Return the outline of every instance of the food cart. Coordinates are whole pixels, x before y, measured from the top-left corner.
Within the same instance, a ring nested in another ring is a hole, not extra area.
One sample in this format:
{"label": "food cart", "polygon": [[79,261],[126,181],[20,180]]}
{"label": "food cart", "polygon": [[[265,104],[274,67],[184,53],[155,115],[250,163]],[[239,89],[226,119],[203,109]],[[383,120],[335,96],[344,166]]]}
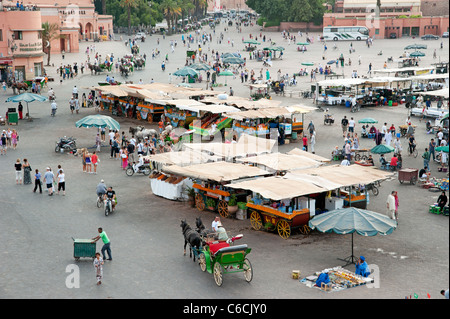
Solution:
{"label": "food cart", "polygon": [[399,170],[398,171],[398,178],[400,183],[403,184],[406,180],[406,182],[410,182],[410,184],[415,185],[418,179],[418,169],[410,168],[404,168]]}
{"label": "food cart", "polygon": [[203,211],[207,209],[214,212],[218,212],[223,218],[229,217],[237,212],[237,202],[245,201],[248,194],[245,190],[232,189],[228,186],[233,182],[240,179],[254,177],[270,175],[270,173],[261,169],[241,164],[225,162],[217,162],[193,165],[182,167],[176,165],[166,166],[162,168],[163,172],[175,175],[189,177],[193,182],[192,188],[195,190],[195,205],[199,211]]}

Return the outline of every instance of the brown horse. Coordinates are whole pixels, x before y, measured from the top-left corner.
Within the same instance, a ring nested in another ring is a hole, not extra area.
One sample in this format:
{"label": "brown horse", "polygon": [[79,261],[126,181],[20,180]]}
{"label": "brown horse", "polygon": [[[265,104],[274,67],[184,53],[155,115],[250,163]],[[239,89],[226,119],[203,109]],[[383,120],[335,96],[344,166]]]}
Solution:
{"label": "brown horse", "polygon": [[96,75],[101,72],[103,71],[103,69],[96,65],[93,65],[89,63],[88,66],[91,72],[91,76],[95,71],[95,75]]}
{"label": "brown horse", "polygon": [[13,82],[11,86],[13,89],[14,94],[16,94],[16,90],[17,88],[19,95],[21,92],[21,90],[27,91],[28,89],[28,84],[24,82]]}

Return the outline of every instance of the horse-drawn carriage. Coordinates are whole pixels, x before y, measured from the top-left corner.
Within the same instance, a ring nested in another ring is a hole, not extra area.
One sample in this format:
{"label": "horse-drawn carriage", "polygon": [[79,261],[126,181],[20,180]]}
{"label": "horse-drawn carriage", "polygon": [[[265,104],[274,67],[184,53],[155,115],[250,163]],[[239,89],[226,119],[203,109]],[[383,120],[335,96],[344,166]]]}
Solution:
{"label": "horse-drawn carriage", "polygon": [[212,274],[217,285],[222,287],[223,281],[223,275],[229,273],[243,272],[246,281],[251,282],[253,275],[253,269],[251,264],[247,257],[251,250],[246,244],[233,246],[234,242],[242,237],[242,235],[238,235],[234,237],[230,237],[228,233],[223,228],[218,232],[205,231],[200,218],[197,218],[197,229],[195,230],[190,227],[184,219],[180,225],[185,240],[184,245],[184,254],[186,254],[186,245],[189,244],[190,248],[190,257],[193,257],[194,262],[198,257],[200,267],[203,272],[207,271]]}

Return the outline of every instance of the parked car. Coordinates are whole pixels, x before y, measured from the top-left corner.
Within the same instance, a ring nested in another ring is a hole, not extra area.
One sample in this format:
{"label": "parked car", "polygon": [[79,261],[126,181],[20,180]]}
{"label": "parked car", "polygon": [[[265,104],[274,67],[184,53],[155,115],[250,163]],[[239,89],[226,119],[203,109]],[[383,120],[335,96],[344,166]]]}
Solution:
{"label": "parked car", "polygon": [[140,32],[136,33],[136,34],[134,38],[137,40],[138,39],[142,41],[142,40],[146,38],[146,36],[144,32]]}
{"label": "parked car", "polygon": [[422,40],[430,40],[430,39],[434,40],[438,40],[439,38],[440,37],[435,35],[429,34],[427,34],[421,37]]}
{"label": "parked car", "polygon": [[396,39],[397,38],[397,34],[395,33],[391,33],[390,35],[390,39]]}
{"label": "parked car", "polygon": [[449,38],[449,32],[444,32],[442,36],[442,38]]}

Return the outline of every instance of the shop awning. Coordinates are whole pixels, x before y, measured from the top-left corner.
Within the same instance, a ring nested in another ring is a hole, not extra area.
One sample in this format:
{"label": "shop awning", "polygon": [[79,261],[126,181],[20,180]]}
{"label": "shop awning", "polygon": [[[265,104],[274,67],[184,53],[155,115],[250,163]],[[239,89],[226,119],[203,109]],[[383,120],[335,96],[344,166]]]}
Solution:
{"label": "shop awning", "polygon": [[268,154],[262,154],[260,155],[242,158],[237,160],[239,162],[250,163],[264,166],[271,169],[278,171],[288,171],[319,167],[324,164],[314,160],[303,156],[295,155],[290,155],[282,153],[270,153]]}
{"label": "shop awning", "polygon": [[169,166],[170,165],[174,165],[183,166],[211,162],[218,161],[219,157],[209,155],[205,153],[196,152],[188,149],[188,150],[176,152],[167,152],[148,156],[144,156],[144,159],[152,161],[161,164]]}
{"label": "shop awning", "polygon": [[270,173],[262,169],[238,163],[222,162],[215,162],[211,163],[200,164],[182,167],[178,166],[179,165],[164,166],[162,170],[167,173],[208,181],[209,180],[219,182],[228,182],[245,178],[269,175]]}
{"label": "shop awning", "polygon": [[291,155],[298,155],[302,156],[307,157],[316,161],[327,163],[325,162],[331,162],[331,160],[327,158],[314,154],[304,151],[303,150],[298,148],[295,148],[293,149],[286,154]]}

